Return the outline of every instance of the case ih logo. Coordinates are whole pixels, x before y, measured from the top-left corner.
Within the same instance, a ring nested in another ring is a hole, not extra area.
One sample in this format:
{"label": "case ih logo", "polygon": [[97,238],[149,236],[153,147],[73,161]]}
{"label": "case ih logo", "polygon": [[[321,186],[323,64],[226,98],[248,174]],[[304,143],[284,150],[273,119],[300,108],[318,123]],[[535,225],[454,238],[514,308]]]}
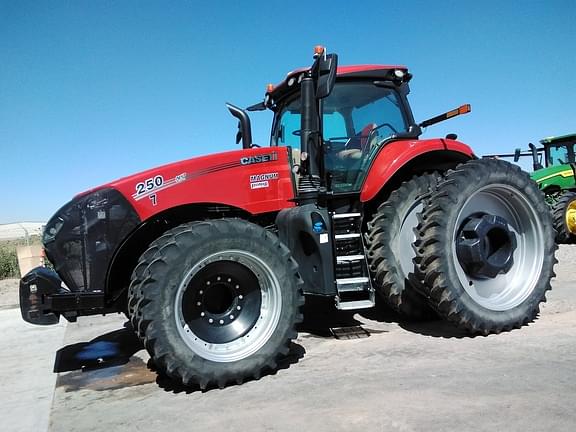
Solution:
{"label": "case ih logo", "polygon": [[268,162],[278,160],[278,157],[276,152],[272,152],[271,154],[267,154],[251,156],[243,157],[240,160],[240,164],[243,165],[247,165]]}

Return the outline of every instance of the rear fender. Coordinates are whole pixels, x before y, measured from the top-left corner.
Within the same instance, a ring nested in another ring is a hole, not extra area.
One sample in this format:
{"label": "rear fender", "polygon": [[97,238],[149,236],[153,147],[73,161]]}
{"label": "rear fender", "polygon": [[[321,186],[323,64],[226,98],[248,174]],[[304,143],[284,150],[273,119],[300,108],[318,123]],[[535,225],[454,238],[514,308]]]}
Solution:
{"label": "rear fender", "polygon": [[394,176],[401,172],[405,172],[406,180],[413,175],[424,171],[440,169],[451,167],[460,162],[476,158],[470,147],[458,141],[447,139],[432,139],[428,140],[401,140],[392,142],[383,147],[372,163],[361,190],[360,201],[365,202],[372,201]]}

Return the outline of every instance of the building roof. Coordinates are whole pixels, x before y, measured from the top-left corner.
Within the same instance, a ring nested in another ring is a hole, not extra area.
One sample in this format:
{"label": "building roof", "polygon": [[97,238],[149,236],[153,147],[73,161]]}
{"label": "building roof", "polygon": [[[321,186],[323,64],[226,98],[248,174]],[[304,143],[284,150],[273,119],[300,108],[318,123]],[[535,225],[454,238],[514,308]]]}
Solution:
{"label": "building roof", "polygon": [[17,222],[19,223],[0,224],[0,240],[13,240],[26,238],[28,236],[37,235],[41,235],[43,227],[46,223],[44,222]]}

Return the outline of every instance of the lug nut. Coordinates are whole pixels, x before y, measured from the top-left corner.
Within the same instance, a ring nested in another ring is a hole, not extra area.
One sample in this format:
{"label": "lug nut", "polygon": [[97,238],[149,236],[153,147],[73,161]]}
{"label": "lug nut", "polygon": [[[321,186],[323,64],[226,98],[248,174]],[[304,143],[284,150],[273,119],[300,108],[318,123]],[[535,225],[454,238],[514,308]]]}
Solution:
{"label": "lug nut", "polygon": [[230,315],[229,317],[231,321],[232,320],[234,319],[234,315]]}
{"label": "lug nut", "polygon": [[213,323],[213,319],[211,318],[210,317],[208,321],[210,322],[208,323]]}
{"label": "lug nut", "polygon": [[219,322],[221,325],[224,324],[224,320],[220,319],[222,320],[219,320]]}

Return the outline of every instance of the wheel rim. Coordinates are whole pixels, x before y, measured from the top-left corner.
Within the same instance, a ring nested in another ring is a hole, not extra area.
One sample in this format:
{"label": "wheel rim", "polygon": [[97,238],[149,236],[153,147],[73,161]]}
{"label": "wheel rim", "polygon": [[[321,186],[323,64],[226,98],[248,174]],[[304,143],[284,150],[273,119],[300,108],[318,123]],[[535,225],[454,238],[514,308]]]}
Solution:
{"label": "wheel rim", "polygon": [[216,253],[206,257],[189,270],[179,285],[174,306],[177,327],[180,335],[192,351],[205,359],[217,362],[229,362],[241,360],[255,353],[269,340],[279,321],[282,304],[280,285],[276,277],[268,265],[260,258],[246,251],[229,250]]}
{"label": "wheel rim", "polygon": [[401,224],[394,249],[398,252],[397,258],[400,264],[400,270],[403,272],[402,276],[405,277],[413,270],[414,265],[413,260],[416,255],[416,253],[412,246],[416,238],[415,228],[418,226],[418,215],[423,209],[422,200],[415,200],[412,204],[408,211],[404,214],[404,218],[401,220]]}
{"label": "wheel rim", "polygon": [[[524,302],[534,290],[540,277],[544,256],[544,244],[545,240],[544,229],[537,212],[520,191],[508,185],[500,184],[491,184],[478,190],[468,198],[458,215],[453,234],[452,257],[460,283],[469,296],[479,305],[489,310],[500,311],[510,310]],[[458,258],[457,247],[460,230],[469,219],[480,215],[488,215],[495,216],[500,220],[505,222],[515,244],[511,264],[499,274],[494,277],[481,277],[467,273]]]}
{"label": "wheel rim", "polygon": [[566,226],[568,230],[571,234],[576,234],[576,200],[573,200],[568,204],[566,212]]}

